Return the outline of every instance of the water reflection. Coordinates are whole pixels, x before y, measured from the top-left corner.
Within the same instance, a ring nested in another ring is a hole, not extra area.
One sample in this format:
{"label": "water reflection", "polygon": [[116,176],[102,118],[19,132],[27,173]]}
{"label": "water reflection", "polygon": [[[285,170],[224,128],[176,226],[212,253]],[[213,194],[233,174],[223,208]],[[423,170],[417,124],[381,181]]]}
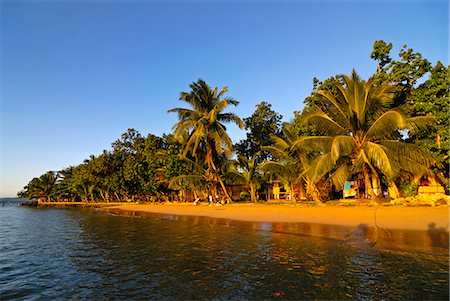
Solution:
{"label": "water reflection", "polygon": [[[222,246],[222,252],[210,249],[219,255],[210,258],[209,264],[217,269],[234,271],[227,276],[245,285],[245,290],[240,296],[247,296],[251,292],[257,292],[256,296],[261,296],[261,284],[264,283],[263,297],[268,298],[277,297],[288,298],[299,295],[344,299],[348,298],[365,299],[377,296],[381,299],[390,297],[396,293],[401,299],[416,298],[428,298],[410,290],[411,286],[425,289],[429,280],[433,283],[445,281],[444,272],[449,270],[445,263],[429,274],[418,273],[419,269],[427,270],[427,264],[432,265],[448,257],[448,231],[408,231],[375,229],[363,224],[356,228],[331,226],[314,224],[286,223],[254,223],[186,216],[176,218],[190,225],[214,225],[207,237],[211,238],[224,230],[230,237],[222,236],[218,239],[204,241],[205,246]],[[172,219],[161,215],[141,213],[132,213],[136,215]],[[262,276],[254,281],[247,281],[248,277],[254,278],[256,274]],[[317,239],[312,237],[325,237],[328,239]],[[229,285],[236,282],[225,280]],[[227,257],[230,253],[234,253],[232,258]],[[399,256],[400,261],[391,257]],[[230,233],[225,229],[233,229]],[[236,230],[240,236],[236,237]]]}
{"label": "water reflection", "polygon": [[[439,230],[416,233],[389,231],[378,231],[378,243],[372,247],[374,230],[363,225],[357,229],[309,224],[259,223],[240,222],[202,217],[160,215],[130,212],[123,216],[87,210],[28,210],[20,219],[20,227],[12,219],[0,219],[15,229],[11,234],[0,233],[0,282],[3,287],[0,299],[5,300],[15,297],[55,299],[161,299],[181,300],[242,299],[252,300],[273,299],[340,299],[448,299],[448,250],[441,247],[446,235]],[[419,249],[411,244],[413,237],[423,237],[417,241],[424,244]],[[11,262],[19,249],[21,261]],[[402,243],[391,248],[389,242]],[[27,275],[19,278],[16,273]]]}

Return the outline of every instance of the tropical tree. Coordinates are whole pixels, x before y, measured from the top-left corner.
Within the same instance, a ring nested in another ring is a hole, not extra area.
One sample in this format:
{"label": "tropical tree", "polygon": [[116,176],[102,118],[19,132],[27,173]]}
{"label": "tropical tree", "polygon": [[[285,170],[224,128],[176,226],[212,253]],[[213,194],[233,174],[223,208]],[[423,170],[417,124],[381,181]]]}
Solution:
{"label": "tropical tree", "polygon": [[260,169],[265,172],[273,174],[278,178],[292,198],[293,203],[297,201],[297,198],[294,187],[298,186],[301,198],[305,196],[305,180],[303,176],[305,170],[308,166],[308,153],[298,147],[294,149],[294,144],[300,138],[291,124],[285,123],[282,130],[282,137],[271,135],[271,139],[274,141],[273,145],[262,148],[268,151],[274,159],[264,162],[260,165]]}
{"label": "tropical tree", "polygon": [[86,179],[78,179],[73,183],[72,188],[72,190],[77,196],[81,198],[82,201],[86,203],[90,200],[93,201],[95,200],[94,193],[96,189],[96,185],[90,181]]}
{"label": "tropical tree", "polygon": [[450,90],[449,75],[449,66],[445,67],[439,60],[431,70],[429,79],[420,85],[412,92],[411,103],[411,114],[415,116],[422,116],[431,114],[436,117],[436,121],[424,131],[419,132],[409,137],[412,142],[426,149],[431,151],[435,159],[441,163],[442,167],[436,170],[440,175],[444,175],[445,178],[449,179],[449,169],[450,165],[449,156],[449,104],[448,99]]}
{"label": "tropical tree", "polygon": [[258,162],[259,158],[257,152],[253,157],[249,158],[243,155],[239,155],[237,159],[233,163],[234,174],[236,175],[236,181],[240,182],[246,185],[249,190],[250,196],[252,202],[257,203],[259,199],[258,190],[261,186],[262,180],[262,175],[258,167]]}
{"label": "tropical tree", "polygon": [[249,117],[244,119],[245,125],[245,129],[247,130],[246,139],[244,139],[235,145],[236,152],[240,155],[244,155],[248,160],[257,155],[258,164],[266,160],[271,159],[268,151],[261,149],[265,146],[270,146],[273,142],[271,139],[270,135],[279,135],[281,132],[281,123],[282,115],[278,114],[277,112],[273,111],[270,104],[266,102],[262,102],[257,105],[254,113]]}
{"label": "tropical tree", "polygon": [[391,180],[402,170],[413,173],[428,173],[432,160],[428,153],[413,144],[400,141],[397,134],[399,130],[408,130],[412,132],[423,128],[434,119],[428,116],[407,118],[401,111],[391,108],[395,89],[392,85],[386,84],[376,85],[372,77],[367,81],[361,80],[354,70],[350,76],[343,76],[342,80],[335,83],[339,92],[337,96],[329,91],[320,90],[316,92],[329,107],[326,111],[317,106],[304,118],[306,123],[314,124],[319,135],[299,138],[293,146],[319,151],[318,155],[309,171],[315,181],[328,174],[335,186],[341,188],[346,180],[354,173],[363,173],[366,191],[373,199],[377,197],[373,190],[371,179],[379,182],[381,173]]}
{"label": "tropical tree", "polygon": [[376,74],[374,74],[373,79],[376,84],[383,84],[392,83],[396,85],[392,88],[395,93],[391,106],[397,108],[402,109],[405,114],[410,113],[411,95],[417,82],[426,74],[431,70],[431,63],[423,57],[421,53],[417,52],[405,45],[401,48],[398,55],[401,60],[395,60],[390,57],[390,52],[392,48],[392,43],[388,44],[382,40],[374,42],[373,50],[370,56],[373,59],[377,61],[378,65]]}
{"label": "tropical tree", "polygon": [[37,178],[32,179],[25,187],[23,191],[19,192],[19,197],[25,197],[31,199],[45,200],[49,203],[54,195],[57,182],[58,178],[56,172],[50,171]]}
{"label": "tropical tree", "polygon": [[224,155],[228,158],[232,153],[232,142],[226,131],[225,123],[232,122],[243,128],[245,123],[235,114],[222,112],[230,105],[237,106],[239,102],[231,98],[224,96],[228,90],[226,86],[219,91],[217,87],[213,89],[202,80],[200,79],[190,85],[191,91],[181,93],[180,100],[185,102],[192,108],[175,108],[168,111],[177,113],[179,120],[173,127],[175,136],[184,139],[184,148],[182,153],[185,158],[190,151],[197,164],[200,159],[201,149],[205,150],[203,161],[216,175],[225,196],[230,201],[232,201],[226,189],[224,182],[220,176],[218,167],[216,163],[219,155]]}
{"label": "tropical tree", "polygon": [[195,198],[200,197],[206,199],[208,195],[216,195],[217,190],[217,186],[219,183],[219,174],[212,169],[203,164],[196,163],[196,162],[185,157],[182,159],[185,166],[189,166],[189,172],[181,175],[173,176],[169,181],[167,186],[171,189],[187,189],[193,192]]}

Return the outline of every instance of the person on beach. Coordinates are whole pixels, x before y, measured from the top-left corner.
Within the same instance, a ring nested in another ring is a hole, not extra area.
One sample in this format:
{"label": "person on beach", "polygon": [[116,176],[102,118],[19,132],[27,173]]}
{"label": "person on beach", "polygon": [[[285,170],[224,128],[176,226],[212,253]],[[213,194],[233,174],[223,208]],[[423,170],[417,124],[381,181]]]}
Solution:
{"label": "person on beach", "polygon": [[208,204],[210,207],[213,203],[213,198],[211,194],[209,194],[208,197]]}

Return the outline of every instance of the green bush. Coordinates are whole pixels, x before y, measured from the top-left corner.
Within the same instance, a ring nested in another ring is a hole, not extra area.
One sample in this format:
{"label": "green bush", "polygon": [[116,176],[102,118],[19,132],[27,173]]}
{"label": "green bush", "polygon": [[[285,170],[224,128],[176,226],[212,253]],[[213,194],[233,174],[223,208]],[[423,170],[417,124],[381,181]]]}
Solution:
{"label": "green bush", "polygon": [[240,200],[243,202],[249,202],[251,200],[251,196],[249,192],[245,191],[242,191],[240,194]]}
{"label": "green bush", "polygon": [[388,203],[391,205],[408,206],[429,206],[433,207],[438,206],[448,206],[450,203],[450,196],[443,194],[431,194],[429,195],[419,195],[412,197],[400,198],[392,200]]}
{"label": "green bush", "polygon": [[412,197],[416,195],[417,187],[417,185],[409,183],[410,182],[402,182],[398,187],[400,191],[401,194],[405,197]]}

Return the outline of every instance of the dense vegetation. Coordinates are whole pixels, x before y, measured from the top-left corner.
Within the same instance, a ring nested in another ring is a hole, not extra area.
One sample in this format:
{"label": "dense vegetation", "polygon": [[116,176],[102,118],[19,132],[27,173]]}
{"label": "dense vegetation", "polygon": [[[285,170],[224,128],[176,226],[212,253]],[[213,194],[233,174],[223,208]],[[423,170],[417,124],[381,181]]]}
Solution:
{"label": "dense vegetation", "polygon": [[[31,180],[18,195],[32,199],[64,201],[103,202],[132,200],[154,201],[206,199],[208,195],[220,195],[226,203],[232,200],[229,187],[239,186],[242,192],[235,199],[259,201],[260,195],[275,180],[284,188],[294,202],[305,199],[320,202],[339,197],[345,181],[356,178],[364,183],[366,196],[376,200],[380,195],[376,190],[380,187],[398,187],[403,194],[408,194],[417,179],[424,175],[433,175],[447,188],[449,164],[449,134],[448,123],[449,68],[438,61],[434,67],[420,54],[404,46],[395,61],[391,56],[392,44],[376,41],[370,57],[378,62],[376,73],[366,82],[354,71],[349,75],[339,75],[320,81],[314,77],[312,94],[304,100],[305,108],[300,112],[295,112],[293,122],[281,124],[282,116],[273,110],[268,102],[258,104],[252,116],[242,119],[227,110],[230,105],[237,106],[239,102],[227,96],[227,88],[212,88],[202,80],[192,83],[188,92],[182,92],[180,98],[189,108],[174,108],[168,112],[178,113],[178,121],[173,128],[173,133],[159,137],[150,134],[144,138],[136,129],[130,129],[112,144],[112,149],[91,157],[80,164],[57,172],[51,171]],[[226,129],[227,123],[234,123],[247,131],[246,138],[233,145]]]}

